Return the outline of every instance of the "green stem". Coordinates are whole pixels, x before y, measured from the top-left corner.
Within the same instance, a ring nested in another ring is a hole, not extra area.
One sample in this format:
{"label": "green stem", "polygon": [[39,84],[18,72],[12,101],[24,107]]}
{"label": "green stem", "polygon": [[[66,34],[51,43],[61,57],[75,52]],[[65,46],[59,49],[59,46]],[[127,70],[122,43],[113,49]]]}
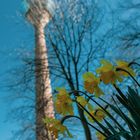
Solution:
{"label": "green stem", "polygon": [[139,64],[135,62],[130,62],[128,66],[130,67],[131,65],[135,65],[140,66],[140,64]]}
{"label": "green stem", "polygon": [[88,140],[92,140],[91,137],[91,133],[89,127],[87,123],[87,121],[84,115],[84,111],[78,106],[78,109],[79,115],[81,119],[82,124],[85,132],[86,139]]}
{"label": "green stem", "polygon": [[[85,117],[83,109],[80,108],[78,104],[77,103],[78,112],[81,119],[81,121],[85,134],[86,140],[92,140],[91,136],[91,132],[89,127],[87,123],[87,121]],[[73,92],[75,96],[75,98],[76,100],[76,97],[80,95],[79,94],[76,90],[76,92]],[[75,90],[74,89],[74,91],[75,91]]]}
{"label": "green stem", "polygon": [[[109,135],[111,135],[111,132],[99,122],[97,120],[94,116],[90,114],[90,112],[79,103],[80,102],[75,101],[82,109],[83,110],[94,120],[103,131]],[[108,135],[104,134],[105,137],[108,137],[106,136]]]}
{"label": "green stem", "polygon": [[[105,111],[106,114],[117,124],[120,130],[124,130],[122,126],[118,123],[114,117],[105,109],[97,102],[84,92],[80,91],[77,91],[85,95],[86,96],[92,101]],[[101,99],[100,97],[99,99]],[[71,91],[71,93],[72,93],[72,92]]]}
{"label": "green stem", "polygon": [[136,82],[139,87],[140,87],[140,85],[136,79],[131,75],[131,73],[126,70],[121,68],[117,68],[116,71],[123,71],[130,75],[131,78]]}

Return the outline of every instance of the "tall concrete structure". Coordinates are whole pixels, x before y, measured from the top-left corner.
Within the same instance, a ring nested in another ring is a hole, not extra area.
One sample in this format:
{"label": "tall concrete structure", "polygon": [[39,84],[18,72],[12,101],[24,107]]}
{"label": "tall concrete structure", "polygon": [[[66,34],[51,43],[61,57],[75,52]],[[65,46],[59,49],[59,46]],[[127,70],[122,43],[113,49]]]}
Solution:
{"label": "tall concrete structure", "polygon": [[47,129],[47,128],[42,121],[42,119],[46,117],[50,117],[54,118],[54,108],[53,104],[51,87],[50,82],[48,64],[47,49],[46,44],[44,31],[45,25],[46,27],[51,17],[51,15],[47,9],[46,6],[47,3],[46,0],[28,0],[29,8],[26,14],[26,16],[28,20],[34,26],[35,34],[35,71],[36,97],[36,140],[54,140],[53,136],[52,135]]}

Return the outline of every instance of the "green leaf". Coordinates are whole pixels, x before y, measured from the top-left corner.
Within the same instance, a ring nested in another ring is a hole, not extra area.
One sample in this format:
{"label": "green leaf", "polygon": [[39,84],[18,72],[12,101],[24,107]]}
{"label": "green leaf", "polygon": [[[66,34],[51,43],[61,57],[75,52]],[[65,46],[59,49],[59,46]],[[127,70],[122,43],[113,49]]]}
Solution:
{"label": "green leaf", "polygon": [[[108,127],[113,133],[114,134],[118,133],[117,132],[114,128],[115,127],[111,125],[110,122],[108,122],[105,118],[104,121]],[[117,139],[119,138],[116,139],[119,140],[121,138]]]}

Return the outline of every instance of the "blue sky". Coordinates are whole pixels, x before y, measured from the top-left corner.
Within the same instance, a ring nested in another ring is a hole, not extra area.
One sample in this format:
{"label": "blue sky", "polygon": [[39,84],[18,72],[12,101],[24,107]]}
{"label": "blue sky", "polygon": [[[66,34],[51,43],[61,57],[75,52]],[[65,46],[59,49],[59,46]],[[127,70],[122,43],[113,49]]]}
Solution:
{"label": "blue sky", "polygon": [[[33,46],[32,41],[33,43],[32,36],[33,36],[32,31],[29,25],[25,24],[25,21],[23,17],[24,12],[22,8],[22,2],[19,0],[11,0],[13,1],[7,0],[3,0],[5,1],[1,1],[0,8],[0,46],[1,44],[0,51],[0,58],[1,56],[0,63],[0,67],[1,65],[0,72],[1,77],[0,80],[0,85],[6,85],[6,79],[10,78],[8,76],[6,73],[17,65],[20,61],[21,60],[17,60],[19,54],[18,51],[21,47],[22,49],[24,44],[26,50],[28,47]],[[13,131],[19,127],[20,126],[17,126],[18,123],[11,122],[9,121],[7,122],[7,115],[10,104],[5,98],[9,95],[9,91],[3,90],[5,89],[0,88],[0,104],[1,108],[0,113],[0,140],[9,140],[9,139],[12,135],[12,131]],[[10,118],[9,114],[8,118]],[[19,15],[22,14],[21,16]]]}
{"label": "blue sky", "polygon": [[[8,111],[11,106],[11,103],[6,100],[6,96],[7,98],[10,92],[6,90],[2,87],[8,82],[6,81],[9,77],[8,72],[9,74],[11,69],[21,62],[18,60],[20,53],[18,53],[24,46],[26,50],[34,46],[33,43],[33,31],[30,25],[25,23],[25,19],[23,17],[24,12],[22,8],[22,4],[21,0],[4,0],[0,2],[0,67],[0,108],[1,106],[0,113],[0,140],[9,140],[9,139],[12,135],[12,131],[13,131],[19,128],[18,123],[7,121],[8,118],[10,118],[10,113],[8,116]],[[115,5],[114,2],[113,5]]]}
{"label": "blue sky", "polygon": [[3,85],[6,85],[6,79],[8,79],[8,74],[13,67],[14,66],[20,61],[16,60],[19,54],[17,53],[18,49],[23,45],[21,44],[26,44],[26,40],[28,42],[30,34],[29,26],[26,25],[22,16],[21,18],[19,13],[20,11],[22,15],[23,13],[21,7],[21,1],[19,0],[4,0],[0,2],[0,67],[0,93],[0,108],[1,106],[0,113],[0,140],[9,140],[9,139],[12,135],[12,131],[18,128],[17,124],[16,124],[13,122],[7,121],[8,118],[10,118],[10,114],[8,117],[8,109],[10,108],[10,104],[6,99],[6,98],[9,94],[9,91],[3,89]]}

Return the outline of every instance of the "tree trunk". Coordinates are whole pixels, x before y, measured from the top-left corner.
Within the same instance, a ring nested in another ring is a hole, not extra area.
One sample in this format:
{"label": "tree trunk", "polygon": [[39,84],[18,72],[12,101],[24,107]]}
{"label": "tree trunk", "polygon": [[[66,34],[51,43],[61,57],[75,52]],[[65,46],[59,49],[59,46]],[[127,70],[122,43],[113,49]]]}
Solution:
{"label": "tree trunk", "polygon": [[42,120],[46,117],[50,117],[54,118],[54,109],[52,95],[50,80],[49,76],[48,61],[46,44],[44,32],[44,27],[40,24],[35,27],[35,39],[36,43],[35,52],[35,70],[36,92],[36,140],[54,140],[53,136],[52,135],[47,129]]}

